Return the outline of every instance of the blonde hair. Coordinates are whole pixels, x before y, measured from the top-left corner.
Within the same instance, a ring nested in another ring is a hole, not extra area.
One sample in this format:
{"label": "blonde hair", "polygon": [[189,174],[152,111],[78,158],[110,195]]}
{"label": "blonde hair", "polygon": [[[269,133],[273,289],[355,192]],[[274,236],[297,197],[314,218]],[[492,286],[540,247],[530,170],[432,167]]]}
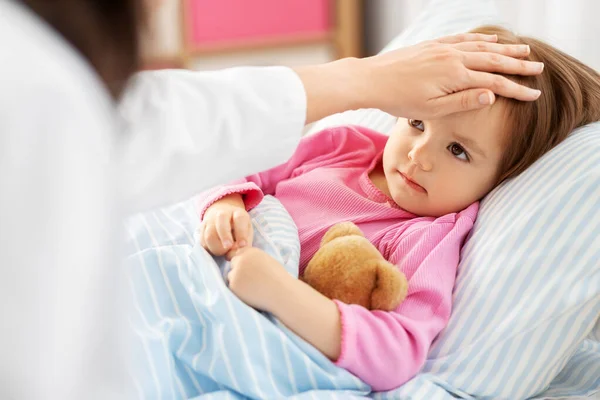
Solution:
{"label": "blonde hair", "polygon": [[520,76],[504,75],[514,81],[541,90],[541,96],[535,102],[524,102],[506,98],[498,98],[498,102],[507,104],[508,130],[506,148],[500,169],[499,182],[516,176],[526,169],[544,154],[563,141],[575,128],[600,119],[600,76],[598,72],[563,52],[539,40],[529,37],[517,35],[504,28],[497,26],[482,26],[471,31],[476,33],[494,34],[498,35],[498,43],[507,44],[526,44],[530,46],[530,55],[525,59],[544,62],[544,72],[537,76]]}

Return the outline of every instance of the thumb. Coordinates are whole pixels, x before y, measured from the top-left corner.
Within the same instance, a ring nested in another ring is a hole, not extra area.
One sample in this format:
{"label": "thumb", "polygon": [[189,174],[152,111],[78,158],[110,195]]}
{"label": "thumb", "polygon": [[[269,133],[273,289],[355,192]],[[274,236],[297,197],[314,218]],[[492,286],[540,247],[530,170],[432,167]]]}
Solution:
{"label": "thumb", "polygon": [[440,117],[454,113],[480,109],[492,105],[495,101],[495,96],[492,91],[484,89],[471,89],[458,92],[435,99],[436,105],[436,117]]}

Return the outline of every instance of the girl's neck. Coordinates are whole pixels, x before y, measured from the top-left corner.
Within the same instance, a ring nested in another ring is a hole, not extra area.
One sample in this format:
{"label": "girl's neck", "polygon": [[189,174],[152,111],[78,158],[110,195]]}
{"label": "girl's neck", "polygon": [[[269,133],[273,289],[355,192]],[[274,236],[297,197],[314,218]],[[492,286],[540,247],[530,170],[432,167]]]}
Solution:
{"label": "girl's neck", "polygon": [[383,169],[382,164],[380,161],[375,167],[369,174],[369,178],[375,187],[387,196],[391,198],[391,195],[389,191],[387,181]]}

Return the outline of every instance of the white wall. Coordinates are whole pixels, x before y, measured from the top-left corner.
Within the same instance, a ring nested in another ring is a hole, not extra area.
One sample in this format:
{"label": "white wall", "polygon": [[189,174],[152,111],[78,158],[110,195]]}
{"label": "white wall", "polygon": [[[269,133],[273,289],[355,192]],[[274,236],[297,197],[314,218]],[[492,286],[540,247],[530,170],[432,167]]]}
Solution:
{"label": "white wall", "polygon": [[158,57],[168,57],[178,53],[182,47],[181,38],[181,28],[179,24],[181,11],[179,0],[157,0],[156,11],[151,14],[153,18],[151,20],[149,29],[143,32],[142,40],[143,54]]}
{"label": "white wall", "polygon": [[[495,0],[500,13],[512,29],[518,33],[537,37],[552,44],[600,71],[600,46],[597,41],[600,36],[600,1],[594,0]],[[367,7],[365,19],[367,32],[367,49],[370,54],[374,54],[403,29],[421,10],[429,0],[369,0],[365,2]]]}
{"label": "white wall", "polygon": [[381,50],[386,44],[406,27],[410,24],[411,19],[414,18],[429,0],[365,0],[365,7],[366,49],[368,54],[374,54]]}
{"label": "white wall", "polygon": [[498,9],[511,26],[517,33],[537,37],[559,48],[600,71],[600,47],[597,40],[600,36],[600,3],[596,0],[529,0],[525,1],[513,0],[497,0]]}

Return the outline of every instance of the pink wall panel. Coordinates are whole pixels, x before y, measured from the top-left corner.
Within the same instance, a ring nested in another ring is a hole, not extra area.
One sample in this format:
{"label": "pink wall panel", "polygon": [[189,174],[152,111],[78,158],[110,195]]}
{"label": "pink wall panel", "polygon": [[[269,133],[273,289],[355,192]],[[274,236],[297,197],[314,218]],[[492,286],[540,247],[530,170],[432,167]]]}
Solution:
{"label": "pink wall panel", "polygon": [[190,31],[188,40],[195,46],[208,46],[225,43],[250,42],[264,40],[278,40],[290,37],[316,36],[330,32],[330,0],[187,0],[187,6],[186,15],[189,20]]}

